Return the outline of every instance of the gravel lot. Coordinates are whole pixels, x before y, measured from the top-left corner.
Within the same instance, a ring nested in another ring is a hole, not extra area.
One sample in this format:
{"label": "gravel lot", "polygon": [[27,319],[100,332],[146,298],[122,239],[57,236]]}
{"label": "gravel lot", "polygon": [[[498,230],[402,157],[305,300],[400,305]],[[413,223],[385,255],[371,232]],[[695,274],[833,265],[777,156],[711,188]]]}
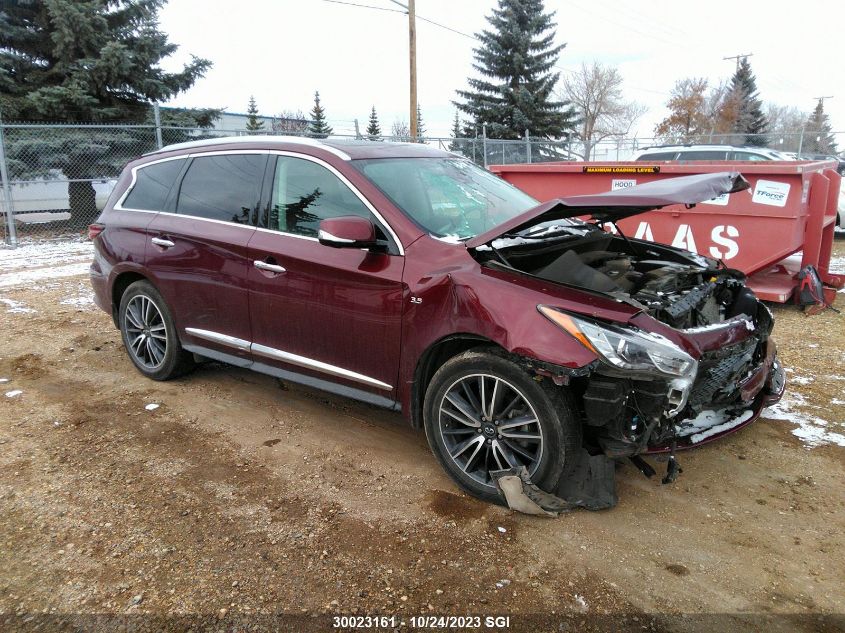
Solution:
{"label": "gravel lot", "polygon": [[[0,629],[55,630],[64,621],[109,631],[117,622],[92,616],[121,616],[139,628],[187,630],[192,626],[227,630],[281,626],[287,630],[331,630],[331,614],[394,614],[407,624],[413,614],[511,615],[510,630],[841,630],[845,599],[845,496],[845,315],[828,312],[809,318],[793,307],[776,307],[776,336],[789,379],[787,398],[764,419],[729,438],[679,456],[684,472],[674,485],[663,486],[624,464],[618,470],[619,507],[603,512],[578,511],[555,519],[532,518],[478,502],[456,490],[427,449],[423,434],[406,427],[398,415],[217,364],[207,364],[188,377],[168,383],[149,382],[132,368],[109,317],[94,307],[85,274],[90,244],[66,243],[0,252],[0,553]],[[837,265],[845,272],[845,239],[836,242]],[[845,311],[845,294],[839,293],[837,306]]]}

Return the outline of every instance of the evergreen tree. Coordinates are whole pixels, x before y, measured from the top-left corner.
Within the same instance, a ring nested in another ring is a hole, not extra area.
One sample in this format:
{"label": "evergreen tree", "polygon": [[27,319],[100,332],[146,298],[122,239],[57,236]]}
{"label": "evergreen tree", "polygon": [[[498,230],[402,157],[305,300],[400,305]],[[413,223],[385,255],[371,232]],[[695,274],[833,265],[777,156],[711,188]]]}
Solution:
{"label": "evergreen tree", "polygon": [[458,112],[456,110],[452,128],[450,134],[453,140],[449,143],[449,150],[453,152],[461,152],[463,145],[459,139],[461,139],[462,133]]}
{"label": "evergreen tree", "polygon": [[[164,72],[159,63],[178,49],[158,27],[157,14],[165,0],[6,0],[0,13],[0,105],[4,118],[61,122],[144,122],[151,114],[150,101],[165,101],[192,86],[211,66],[210,61],[194,58],[177,73]],[[11,178],[46,178],[58,172],[70,180],[68,187],[73,222],[81,226],[96,217],[95,191],[89,179],[114,176],[120,162],[154,148],[153,135],[123,130],[66,130],[56,133],[48,140],[21,134],[7,138]]]}
{"label": "evergreen tree", "polygon": [[321,104],[319,92],[315,90],[314,106],[310,114],[311,119],[307,131],[308,135],[317,138],[325,138],[333,133],[332,127],[328,125],[324,109]]}
{"label": "evergreen tree", "polygon": [[377,141],[381,139],[381,134],[382,134],[378,118],[375,107],[372,106],[368,124],[366,131],[368,140]]}
{"label": "evergreen tree", "polygon": [[824,111],[824,99],[819,99],[817,105],[807,121],[802,152],[825,154],[837,154],[837,146],[834,134],[828,116]]}
{"label": "evergreen tree", "polygon": [[417,124],[417,141],[422,143],[427,131],[424,123],[420,107],[418,103],[416,112]]}
{"label": "evergreen tree", "polygon": [[264,126],[264,121],[258,118],[258,110],[254,96],[250,96],[247,111],[248,116],[246,126],[246,130],[252,132],[263,130]]}
{"label": "evergreen tree", "polygon": [[573,128],[575,114],[569,103],[554,100],[551,94],[560,76],[552,70],[564,45],[554,46],[555,28],[554,13],[546,13],[543,0],[499,0],[498,6],[487,19],[492,28],[483,30],[477,37],[482,44],[474,50],[474,68],[482,77],[468,79],[470,90],[457,91],[462,102],[454,102],[458,109],[469,116],[477,128],[486,122],[488,136],[493,138],[520,139],[528,128],[534,137],[556,138]]}
{"label": "evergreen tree", "polygon": [[747,58],[742,58],[731,81],[722,106],[723,112],[729,113],[729,117],[732,121],[732,132],[740,136],[739,143],[755,146],[766,146],[769,140],[765,134],[768,124],[756,86],[756,80]]}

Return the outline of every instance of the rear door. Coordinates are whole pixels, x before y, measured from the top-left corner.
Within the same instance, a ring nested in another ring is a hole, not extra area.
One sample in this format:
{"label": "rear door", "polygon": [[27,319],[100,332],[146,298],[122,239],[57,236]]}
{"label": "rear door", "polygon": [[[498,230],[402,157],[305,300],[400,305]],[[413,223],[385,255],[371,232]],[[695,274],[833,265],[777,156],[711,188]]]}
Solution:
{"label": "rear door", "polygon": [[[368,399],[382,403],[392,399],[398,373],[404,287],[401,279],[405,260],[400,246],[366,201],[335,168],[317,159],[298,154],[272,156],[268,167],[270,199],[262,224],[250,241],[250,310],[255,361],[311,377],[318,387],[323,380],[351,388],[371,395]],[[350,214],[373,220],[381,237],[389,244],[386,252],[324,246],[316,239],[320,219]]]}
{"label": "rear door", "polygon": [[179,185],[170,196],[168,212],[158,213],[149,226],[150,243],[147,249],[147,267],[155,279],[155,284],[170,307],[184,343],[200,345],[248,359],[251,337],[248,302],[247,279],[251,266],[246,247],[255,230],[255,221],[267,156],[266,152],[211,152],[192,157]]}

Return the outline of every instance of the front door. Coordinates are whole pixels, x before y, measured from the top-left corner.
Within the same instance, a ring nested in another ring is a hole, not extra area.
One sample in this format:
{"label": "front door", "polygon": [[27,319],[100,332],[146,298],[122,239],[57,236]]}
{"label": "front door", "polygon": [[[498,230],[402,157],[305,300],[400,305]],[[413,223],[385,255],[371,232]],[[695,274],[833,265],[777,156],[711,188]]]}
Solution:
{"label": "front door", "polygon": [[157,287],[172,310],[180,336],[187,346],[197,345],[248,359],[251,336],[249,317],[247,279],[253,263],[248,258],[248,242],[255,232],[254,215],[257,209],[267,156],[262,153],[218,153],[193,158],[182,180],[172,207],[176,213],[159,213],[147,228],[151,238],[147,253],[147,267],[154,276]]}
{"label": "front door", "polygon": [[[336,170],[316,159],[286,155],[270,157],[276,161],[273,171],[270,204],[261,229],[257,230],[249,244],[250,258],[254,261],[249,273],[253,360],[309,377],[306,381],[324,387],[323,380],[351,389],[350,394],[383,403],[394,399],[399,363],[402,309],[405,292],[402,281],[404,258],[363,199]],[[387,251],[378,253],[359,249],[322,246],[316,238],[320,219],[349,215],[365,217],[373,221],[389,245]]]}

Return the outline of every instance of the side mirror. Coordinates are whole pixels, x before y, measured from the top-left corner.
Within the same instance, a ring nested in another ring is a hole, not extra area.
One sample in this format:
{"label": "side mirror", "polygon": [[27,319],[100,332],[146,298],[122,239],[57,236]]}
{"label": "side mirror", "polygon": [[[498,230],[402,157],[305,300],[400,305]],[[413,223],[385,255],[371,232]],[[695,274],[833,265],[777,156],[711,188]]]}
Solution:
{"label": "side mirror", "polygon": [[320,244],[337,248],[371,248],[377,245],[375,226],[370,220],[356,216],[343,216],[320,220],[318,235]]}

